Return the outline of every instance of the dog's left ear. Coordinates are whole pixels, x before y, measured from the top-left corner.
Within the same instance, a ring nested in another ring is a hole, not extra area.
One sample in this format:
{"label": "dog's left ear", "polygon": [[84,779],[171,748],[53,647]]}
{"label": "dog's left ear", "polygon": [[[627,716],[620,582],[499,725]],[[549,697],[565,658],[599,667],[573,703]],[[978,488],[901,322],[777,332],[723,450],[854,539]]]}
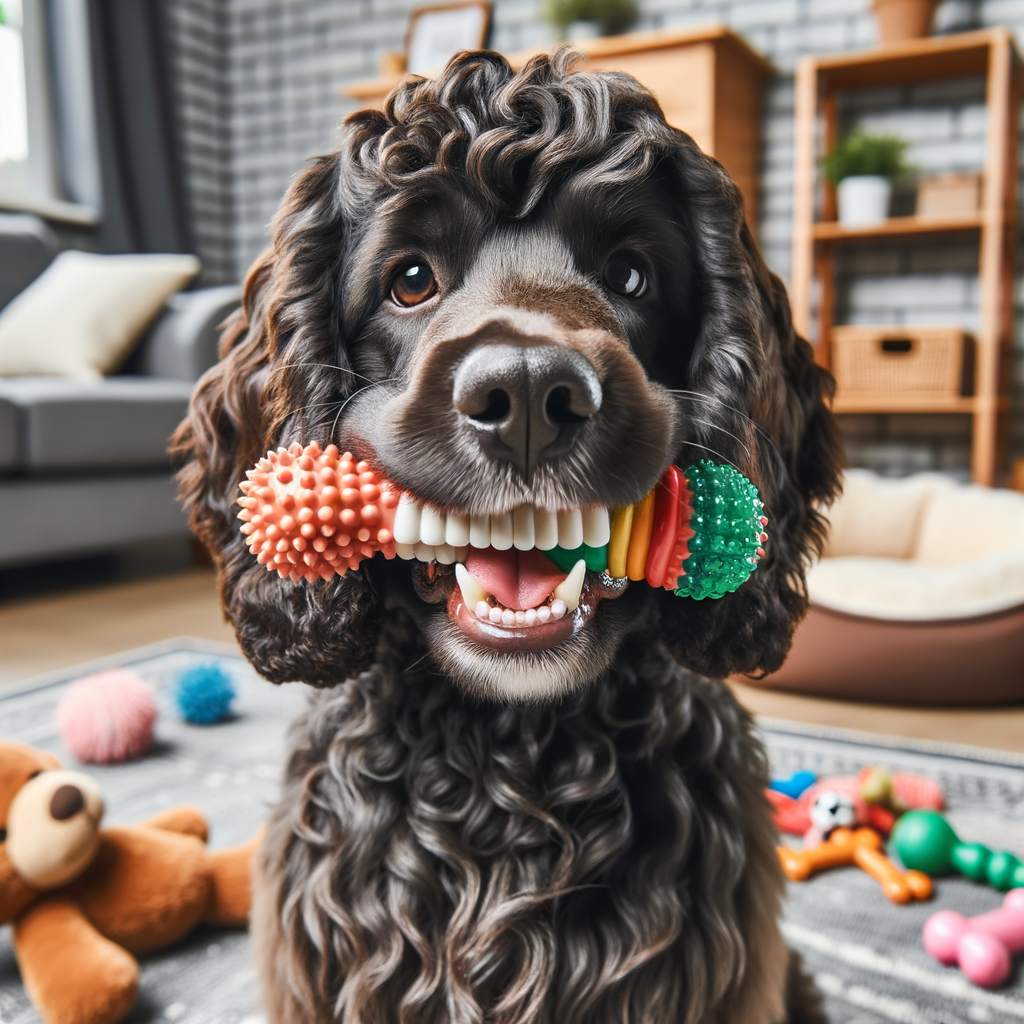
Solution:
{"label": "dog's left ear", "polygon": [[341,196],[349,170],[341,154],[320,158],[292,184],[273,223],[271,245],[255,263],[246,280],[242,309],[226,323],[220,350],[221,360],[198,382],[187,417],[172,440],[172,452],[183,464],[177,479],[192,528],[210,552],[217,567],[224,613],[233,625],[241,648],[256,670],[273,682],[300,681],[319,686],[333,686],[361,670],[373,658],[383,607],[365,569],[311,584],[283,579],[259,564],[245,545],[238,518],[239,483],[267,449],[296,442],[330,444],[339,409],[355,389],[343,333],[343,264],[348,223]]}
{"label": "dog's left ear", "polygon": [[680,416],[676,464],[686,466],[701,458],[732,462],[758,486],[769,522],[766,555],[750,578],[735,592],[717,600],[680,598],[666,591],[659,592],[662,626],[668,643],[679,661],[706,675],[770,673],[780,667],[788,652],[794,629],[808,607],[804,572],[813,557],[820,554],[827,526],[819,510],[830,503],[842,487],[843,446],[837,424],[826,403],[835,389],[831,375],[815,363],[812,347],[794,332],[785,285],[767,268],[745,222],[741,194],[723,169],[679,132],[680,144],[671,162],[682,218],[693,234],[697,273],[694,300],[699,308],[699,324],[685,381],[677,384]]}

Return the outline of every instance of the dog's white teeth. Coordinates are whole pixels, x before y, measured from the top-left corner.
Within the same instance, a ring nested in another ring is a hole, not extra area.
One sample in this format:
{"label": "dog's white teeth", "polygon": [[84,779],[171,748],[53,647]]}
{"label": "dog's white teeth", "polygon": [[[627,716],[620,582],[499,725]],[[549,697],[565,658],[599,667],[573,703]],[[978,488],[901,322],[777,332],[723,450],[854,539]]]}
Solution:
{"label": "dog's white teeth", "polygon": [[435,546],[435,559],[439,564],[450,565],[456,563],[457,559],[457,549],[450,545],[446,544]]}
{"label": "dog's white teeth", "polygon": [[532,549],[535,545],[535,521],[533,505],[523,505],[516,508],[513,514],[513,542],[516,549],[524,551]]}
{"label": "dog's white teeth", "polygon": [[603,506],[598,506],[582,509],[582,521],[583,543],[590,547],[598,548],[608,544],[610,540],[610,521],[607,508]]}
{"label": "dog's white teeth", "polygon": [[608,510],[602,506],[557,512],[528,505],[520,505],[513,512],[488,516],[443,511],[428,505],[421,505],[408,494],[402,494],[395,516],[393,534],[397,552],[402,559],[423,559],[424,549],[444,549],[444,556],[468,547],[505,551],[511,549],[549,551],[557,545],[572,551],[584,544],[592,547],[602,547],[610,541],[610,524]]}
{"label": "dog's white teeth", "polygon": [[513,545],[514,539],[513,517],[511,513],[491,516],[490,529],[490,546],[496,550],[502,551],[510,549]]}
{"label": "dog's white teeth", "polygon": [[582,516],[579,510],[559,511],[557,516],[558,524],[558,546],[570,550],[574,550],[583,544],[583,535]]}
{"label": "dog's white teeth", "polygon": [[470,544],[470,517],[461,513],[449,512],[447,515],[445,533],[445,542],[455,548],[464,547]]}
{"label": "dog's white teeth", "polygon": [[552,610],[547,604],[537,607],[537,619],[541,624],[545,624],[551,620],[552,616]]}
{"label": "dog's white teeth", "polygon": [[540,508],[535,509],[534,522],[535,545],[538,550],[546,551],[558,546],[558,513]]}
{"label": "dog's white teeth", "polygon": [[486,609],[483,618],[490,614],[487,606],[487,600],[488,594],[485,588],[478,583],[462,563],[456,563],[455,572],[457,581],[462,593],[464,602],[467,608],[474,608],[479,616],[481,603]]}
{"label": "dog's white teeth", "polygon": [[420,561],[428,562],[434,560],[435,556],[435,548],[422,542],[417,542],[414,547],[415,554],[415,558]]}
{"label": "dog's white teeth", "polygon": [[557,602],[562,602],[565,610],[573,611],[578,607],[586,570],[586,562],[581,558],[576,563],[565,579],[553,591],[552,614],[555,610],[554,607]]}
{"label": "dog's white teeth", "polygon": [[469,544],[474,547],[481,549],[490,546],[490,519],[488,515],[475,515],[470,518]]}
{"label": "dog's white teeth", "polygon": [[430,506],[424,506],[421,513],[420,528],[420,539],[424,544],[433,545],[444,545],[446,538],[446,514]]}
{"label": "dog's white teeth", "polygon": [[420,539],[421,508],[409,495],[402,493],[395,516],[393,534],[396,544],[409,545],[415,545]]}

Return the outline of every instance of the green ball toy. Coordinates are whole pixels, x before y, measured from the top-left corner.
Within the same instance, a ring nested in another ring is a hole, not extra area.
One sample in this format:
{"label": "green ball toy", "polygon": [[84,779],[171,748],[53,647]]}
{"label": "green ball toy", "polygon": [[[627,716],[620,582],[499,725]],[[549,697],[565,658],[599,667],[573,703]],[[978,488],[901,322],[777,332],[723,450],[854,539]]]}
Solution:
{"label": "green ball toy", "polygon": [[972,880],[989,884],[1001,891],[1024,886],[1024,865],[1014,854],[1007,852],[995,852],[980,843],[964,843],[957,835],[942,814],[931,810],[914,810],[906,813],[898,820],[891,836],[891,843],[906,868],[924,872],[931,876],[947,874],[955,871]]}
{"label": "green ball toy", "polygon": [[704,459],[683,471],[692,493],[690,526],[695,532],[689,543],[690,556],[684,563],[685,575],[680,578],[674,594],[699,600],[720,598],[735,591],[749,578],[762,556],[763,504],[753,483],[734,467]]}

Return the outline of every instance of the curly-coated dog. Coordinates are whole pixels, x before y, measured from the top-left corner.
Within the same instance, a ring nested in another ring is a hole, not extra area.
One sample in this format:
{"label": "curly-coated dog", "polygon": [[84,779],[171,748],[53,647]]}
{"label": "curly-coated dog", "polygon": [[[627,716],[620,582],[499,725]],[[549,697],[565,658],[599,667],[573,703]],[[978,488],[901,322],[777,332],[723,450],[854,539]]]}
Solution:
{"label": "curly-coated dog", "polygon": [[[251,664],[272,682],[299,680],[324,689],[293,733],[284,791],[261,854],[253,923],[270,1021],[381,1024],[753,1024],[812,1018],[814,998],[794,976],[778,922],[783,887],[765,798],[766,761],[748,715],[714,677],[776,669],[805,608],[804,565],[823,539],[818,507],[836,494],[842,458],[837,429],[825,403],[832,383],[792,328],[784,286],[768,272],[745,225],[740,194],[723,169],[665,121],[652,95],[626,74],[574,72],[566,51],[513,70],[500,55],[460,53],[436,80],[408,80],[382,111],[350,115],[337,153],[318,159],[293,184],[273,225],[271,245],[248,275],[243,309],[227,327],[220,363],[202,380],[176,442],[193,525],[216,559],[224,609]],[[239,480],[268,447],[315,440],[350,450],[425,504],[492,523],[515,509],[572,511],[639,501],[667,468],[707,457],[734,464],[758,485],[771,522],[767,556],[743,587],[722,599],[697,601],[588,570],[575,611],[523,625],[563,576],[534,552],[470,547],[470,570],[513,615],[479,618],[444,561],[421,545],[414,561],[376,559],[329,581],[284,580],[257,564],[238,529]]]}

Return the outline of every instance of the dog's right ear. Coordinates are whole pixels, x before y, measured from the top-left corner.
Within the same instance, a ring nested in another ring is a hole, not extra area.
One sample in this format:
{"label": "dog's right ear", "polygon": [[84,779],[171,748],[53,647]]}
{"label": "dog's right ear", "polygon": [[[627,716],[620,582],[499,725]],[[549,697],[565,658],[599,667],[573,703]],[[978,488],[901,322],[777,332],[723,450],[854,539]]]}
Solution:
{"label": "dog's right ear", "polygon": [[318,583],[292,582],[258,564],[244,543],[237,517],[240,482],[268,448],[293,442],[328,444],[338,408],[352,392],[341,315],[345,220],[340,192],[344,158],[337,154],[320,159],[293,183],[271,227],[271,245],[255,263],[246,280],[242,307],[225,322],[218,363],[197,383],[188,414],[172,439],[171,455],[185,463],[178,474],[180,496],[188,512],[191,528],[211,553],[218,572],[222,606],[244,652],[259,673],[274,682],[300,681],[319,686],[333,686],[364,668],[372,658],[380,626],[381,604],[364,569]]}

